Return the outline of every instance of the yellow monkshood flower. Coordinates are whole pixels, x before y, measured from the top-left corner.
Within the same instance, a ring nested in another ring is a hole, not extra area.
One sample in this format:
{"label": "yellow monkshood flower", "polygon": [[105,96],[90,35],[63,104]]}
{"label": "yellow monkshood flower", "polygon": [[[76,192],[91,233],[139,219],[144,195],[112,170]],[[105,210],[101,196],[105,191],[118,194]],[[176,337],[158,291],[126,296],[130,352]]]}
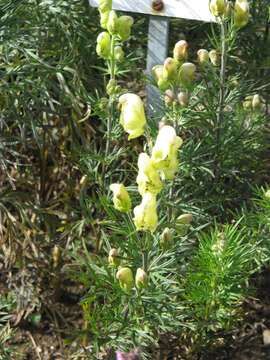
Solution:
{"label": "yellow monkshood flower", "polygon": [[134,287],[134,279],[133,274],[130,268],[126,267],[123,267],[118,270],[116,274],[116,277],[119,281],[120,285],[122,289],[128,292]]}
{"label": "yellow monkshood flower", "polygon": [[210,9],[212,13],[215,17],[219,17],[223,16],[226,12],[227,8],[227,1],[225,0],[211,0],[210,3]]}
{"label": "yellow monkshood flower", "polygon": [[104,31],[105,32],[100,33],[97,38],[97,42],[96,51],[98,55],[99,56],[103,58],[107,59],[110,57],[111,51],[111,39],[109,33]]}
{"label": "yellow monkshood flower", "polygon": [[247,0],[236,0],[234,8],[234,23],[236,27],[237,28],[241,28],[245,26],[248,23],[249,19],[249,4]]}
{"label": "yellow monkshood flower", "polygon": [[120,16],[117,21],[117,33],[123,42],[129,39],[131,32],[131,28],[134,22],[133,18],[131,16],[123,15],[124,16]]}
{"label": "yellow monkshood flower", "polygon": [[140,194],[142,195],[146,192],[150,192],[154,194],[158,194],[161,190],[163,185],[161,181],[160,176],[157,170],[154,166],[152,161],[149,156],[145,153],[141,153],[139,156],[138,161],[138,166],[139,170],[138,175],[136,181],[138,185],[138,189]]}
{"label": "yellow monkshood flower", "polygon": [[152,155],[151,159],[153,160],[154,166],[158,169],[162,170],[164,174],[166,179],[173,179],[174,174],[178,167],[177,152],[182,144],[182,139],[176,135],[175,129],[171,126],[165,125],[160,129],[157,137],[156,142],[153,148]]}
{"label": "yellow monkshood flower", "polygon": [[144,231],[148,230],[152,232],[154,232],[156,229],[158,222],[157,210],[156,197],[155,195],[149,192],[148,192],[143,195],[143,196],[141,204],[135,207],[134,210],[134,218],[133,220],[137,230],[144,230]]}
{"label": "yellow monkshood flower", "polygon": [[110,185],[110,190],[113,191],[113,201],[115,209],[122,212],[128,212],[131,208],[131,201],[128,193],[124,185],[122,184],[115,183]]}
{"label": "yellow monkshood flower", "polygon": [[146,123],[145,111],[144,110],[144,105],[141,99],[138,95],[129,93],[122,95],[119,99],[119,103],[121,108],[120,123],[124,129],[129,135],[128,140],[141,136],[144,132],[144,127]]}
{"label": "yellow monkshood flower", "polygon": [[99,5],[98,7],[101,13],[102,11],[103,13],[111,10],[112,8],[112,0],[99,0]]}
{"label": "yellow monkshood flower", "polygon": [[177,78],[177,74],[178,62],[173,58],[169,57],[165,59],[163,67],[163,79],[166,80],[174,80]]}

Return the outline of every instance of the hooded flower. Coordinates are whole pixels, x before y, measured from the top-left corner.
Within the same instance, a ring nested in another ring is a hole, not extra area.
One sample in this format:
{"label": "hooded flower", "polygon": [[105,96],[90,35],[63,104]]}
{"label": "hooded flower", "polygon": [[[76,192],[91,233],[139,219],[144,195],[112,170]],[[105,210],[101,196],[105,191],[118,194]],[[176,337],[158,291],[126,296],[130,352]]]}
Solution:
{"label": "hooded flower", "polygon": [[180,62],[183,62],[187,59],[188,55],[188,45],[187,41],[183,40],[181,40],[176,43],[173,51],[173,55],[174,59]]}
{"label": "hooded flower", "polygon": [[177,151],[182,144],[182,139],[176,135],[175,129],[170,126],[166,125],[161,128],[157,137],[155,145],[154,145],[151,158],[153,162],[156,169],[162,170],[166,179],[172,179],[178,167]]}
{"label": "hooded flower", "polygon": [[117,33],[123,42],[129,39],[131,32],[131,28],[134,22],[133,18],[129,16],[125,15],[118,17],[117,26]]}
{"label": "hooded flower", "polygon": [[156,195],[157,194],[161,191],[162,187],[162,183],[159,174],[157,170],[154,166],[152,161],[149,156],[145,153],[141,153],[139,156],[138,162],[138,166],[139,170],[138,175],[136,181],[138,185],[139,193],[142,195],[147,192],[150,192]]}
{"label": "hooded flower", "polygon": [[157,226],[158,222],[157,209],[156,200],[156,196],[150,192],[146,192],[143,196],[141,204],[135,207],[134,210],[134,219],[133,219],[137,230],[144,230],[144,231],[148,230],[152,232],[154,232]]}
{"label": "hooded flower", "polygon": [[120,123],[124,129],[129,135],[128,140],[141,136],[144,132],[144,127],[146,123],[145,113],[144,108],[143,102],[139,96],[135,94],[128,93],[123,95],[119,97],[119,103],[121,108]]}
{"label": "hooded flower", "polygon": [[223,16],[226,12],[227,6],[227,1],[225,0],[211,0],[210,3],[210,9],[212,13],[215,17],[219,17]]}
{"label": "hooded flower", "polygon": [[113,191],[113,201],[115,209],[116,209],[122,212],[127,212],[130,210],[131,206],[131,201],[128,193],[124,185],[122,184],[115,183],[110,185],[110,190]]}
{"label": "hooded flower", "polygon": [[239,29],[243,27],[248,23],[249,19],[249,4],[247,0],[236,0],[234,8],[234,23],[237,29],[238,27]]}
{"label": "hooded flower", "polygon": [[109,33],[104,31],[105,32],[100,33],[97,38],[97,42],[96,51],[98,55],[99,56],[103,58],[107,59],[110,57],[111,47],[111,41]]}

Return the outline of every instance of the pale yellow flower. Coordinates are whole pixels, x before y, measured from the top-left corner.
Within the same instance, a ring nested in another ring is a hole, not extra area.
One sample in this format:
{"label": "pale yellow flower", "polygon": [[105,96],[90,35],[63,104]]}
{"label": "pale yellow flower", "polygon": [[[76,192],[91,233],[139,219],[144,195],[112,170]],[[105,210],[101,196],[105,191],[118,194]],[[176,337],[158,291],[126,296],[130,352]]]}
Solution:
{"label": "pale yellow flower", "polygon": [[129,135],[128,140],[141,136],[144,132],[144,127],[146,123],[145,111],[144,110],[144,105],[141,99],[138,95],[129,93],[122,95],[119,99],[119,103],[121,108],[120,123],[124,129]]}
{"label": "pale yellow flower", "polygon": [[249,4],[247,0],[236,0],[234,8],[234,24],[236,27],[237,28],[241,28],[245,26],[248,23],[249,19]]}
{"label": "pale yellow flower", "polygon": [[157,170],[154,166],[152,161],[149,156],[145,153],[141,153],[139,156],[138,161],[138,166],[139,170],[138,175],[136,181],[138,185],[138,189],[140,194],[142,195],[146,192],[150,192],[154,194],[158,194],[161,191],[162,187],[162,183],[160,177],[160,176]]}
{"label": "pale yellow flower", "polygon": [[152,156],[151,158],[156,169],[162,170],[162,171],[167,179],[173,179],[174,175],[177,170],[178,166],[177,154],[178,150],[182,144],[182,139],[176,135],[175,129],[171,126],[165,125],[160,129],[154,146],[152,152]]}
{"label": "pale yellow flower", "polygon": [[141,268],[138,268],[136,272],[135,281],[136,286],[139,290],[140,289],[147,287],[148,283],[148,276],[146,272]]}
{"label": "pale yellow flower", "polygon": [[113,191],[113,201],[115,209],[122,212],[127,212],[130,210],[131,206],[131,201],[128,193],[124,185],[122,184],[115,183],[110,185],[110,190]]}
{"label": "pale yellow flower", "polygon": [[212,13],[215,17],[219,17],[223,16],[226,12],[227,8],[227,1],[225,0],[211,0],[210,3],[210,9]]}
{"label": "pale yellow flower", "polygon": [[148,192],[143,195],[143,196],[141,204],[135,207],[134,210],[134,218],[133,220],[135,224],[137,230],[144,230],[144,231],[148,230],[152,232],[154,232],[158,224],[157,207],[156,201],[156,197],[153,193]]}

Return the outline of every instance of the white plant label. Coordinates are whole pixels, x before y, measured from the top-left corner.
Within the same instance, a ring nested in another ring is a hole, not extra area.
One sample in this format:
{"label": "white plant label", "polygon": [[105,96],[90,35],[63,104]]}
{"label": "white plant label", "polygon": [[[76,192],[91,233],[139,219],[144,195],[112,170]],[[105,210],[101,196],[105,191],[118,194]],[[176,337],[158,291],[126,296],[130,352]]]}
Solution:
{"label": "white plant label", "polygon": [[[128,12],[142,13],[145,14],[179,18],[196,20],[208,22],[214,22],[215,20],[209,9],[209,0],[163,0],[164,7],[162,11],[154,11],[152,8],[152,0],[113,0],[113,9]],[[97,7],[99,3],[99,0],[89,0],[91,6]]]}

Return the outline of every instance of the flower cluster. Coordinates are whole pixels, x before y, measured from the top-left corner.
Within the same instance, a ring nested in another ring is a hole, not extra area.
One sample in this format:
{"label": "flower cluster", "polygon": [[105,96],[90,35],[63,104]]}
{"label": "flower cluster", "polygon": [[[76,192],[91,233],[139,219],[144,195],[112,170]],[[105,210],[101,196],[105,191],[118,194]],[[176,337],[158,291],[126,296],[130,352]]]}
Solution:
{"label": "flower cluster", "polygon": [[218,18],[227,18],[231,16],[232,13],[233,17],[233,22],[236,29],[239,29],[247,25],[247,24],[249,20],[249,4],[247,0],[236,0],[234,7],[231,2],[226,0],[211,0],[210,3],[210,9],[213,15]]}
{"label": "flower cluster", "polygon": [[112,59],[119,62],[123,60],[124,56],[124,52],[121,45],[125,41],[130,37],[131,29],[133,22],[133,18],[129,16],[122,16],[118,17],[116,13],[112,8],[112,0],[100,0],[99,5],[100,20],[101,26],[105,31],[100,33],[97,38],[97,42],[96,51],[99,56],[105,59]]}

